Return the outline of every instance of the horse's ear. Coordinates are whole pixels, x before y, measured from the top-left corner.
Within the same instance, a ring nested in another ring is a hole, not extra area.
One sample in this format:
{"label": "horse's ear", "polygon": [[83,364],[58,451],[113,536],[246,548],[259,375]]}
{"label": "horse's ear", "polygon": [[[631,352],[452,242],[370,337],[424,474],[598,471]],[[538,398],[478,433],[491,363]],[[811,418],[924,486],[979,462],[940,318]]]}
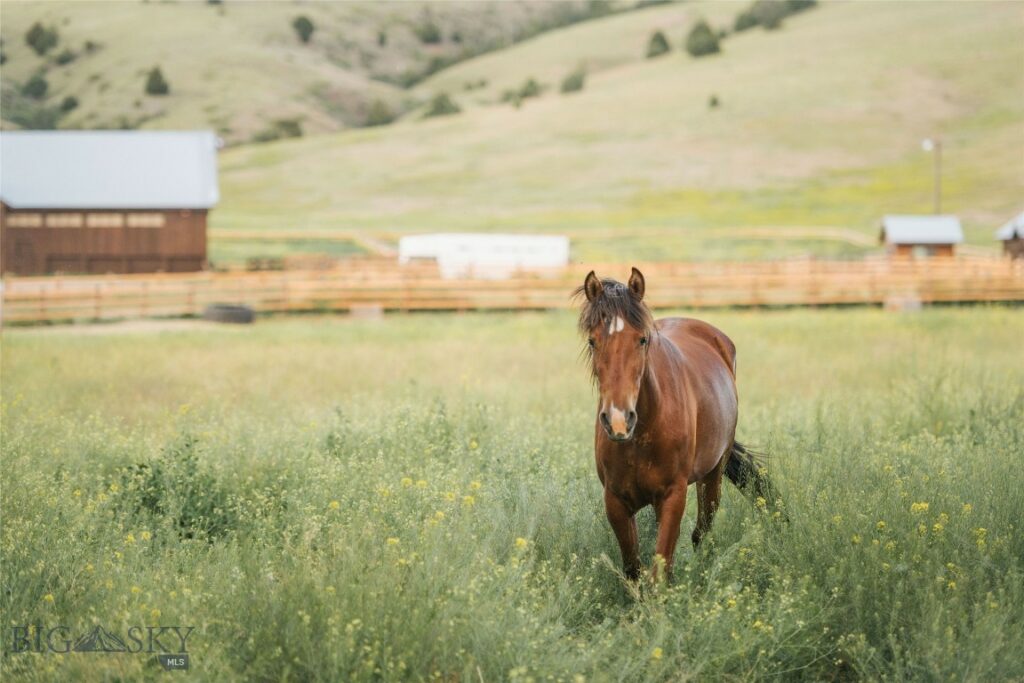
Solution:
{"label": "horse's ear", "polygon": [[593,302],[603,294],[603,285],[593,270],[586,276],[583,288],[586,296],[587,300]]}
{"label": "horse's ear", "polygon": [[638,301],[642,300],[645,292],[645,280],[643,275],[637,268],[633,267],[628,283],[629,290]]}

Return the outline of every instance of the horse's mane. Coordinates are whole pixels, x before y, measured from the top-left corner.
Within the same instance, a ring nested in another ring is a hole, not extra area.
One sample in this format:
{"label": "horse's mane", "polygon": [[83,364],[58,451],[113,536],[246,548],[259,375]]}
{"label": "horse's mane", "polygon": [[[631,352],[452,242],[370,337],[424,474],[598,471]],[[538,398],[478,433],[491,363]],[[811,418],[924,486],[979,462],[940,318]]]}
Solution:
{"label": "horse's mane", "polygon": [[654,329],[654,319],[647,305],[633,295],[628,286],[610,278],[602,278],[603,293],[592,301],[586,298],[585,286],[578,287],[573,293],[573,297],[582,301],[578,324],[578,329],[583,336],[588,336],[593,328],[601,324],[606,324],[616,317],[620,317],[633,328],[647,333]]}

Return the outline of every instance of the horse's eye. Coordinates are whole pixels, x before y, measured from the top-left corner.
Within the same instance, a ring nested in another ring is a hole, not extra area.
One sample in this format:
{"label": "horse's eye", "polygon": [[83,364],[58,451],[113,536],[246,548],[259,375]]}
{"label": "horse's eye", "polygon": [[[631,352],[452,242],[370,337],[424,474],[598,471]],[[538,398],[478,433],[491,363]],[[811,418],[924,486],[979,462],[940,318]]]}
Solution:
{"label": "horse's eye", "polygon": [[594,338],[589,338],[588,340],[588,344],[591,349],[595,348],[596,344]]}
{"label": "horse's eye", "polygon": [[639,339],[641,347],[642,346],[646,346],[648,343],[648,337],[644,336]]}

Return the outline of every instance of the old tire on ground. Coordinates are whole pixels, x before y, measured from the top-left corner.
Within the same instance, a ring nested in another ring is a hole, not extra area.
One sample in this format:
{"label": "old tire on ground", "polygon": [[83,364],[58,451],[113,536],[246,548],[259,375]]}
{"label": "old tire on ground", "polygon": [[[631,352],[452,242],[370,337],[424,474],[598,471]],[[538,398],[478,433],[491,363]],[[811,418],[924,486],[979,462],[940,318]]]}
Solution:
{"label": "old tire on ground", "polygon": [[253,309],[248,306],[232,304],[211,304],[204,310],[202,318],[209,321],[225,323],[245,324],[249,324],[253,322],[255,317]]}

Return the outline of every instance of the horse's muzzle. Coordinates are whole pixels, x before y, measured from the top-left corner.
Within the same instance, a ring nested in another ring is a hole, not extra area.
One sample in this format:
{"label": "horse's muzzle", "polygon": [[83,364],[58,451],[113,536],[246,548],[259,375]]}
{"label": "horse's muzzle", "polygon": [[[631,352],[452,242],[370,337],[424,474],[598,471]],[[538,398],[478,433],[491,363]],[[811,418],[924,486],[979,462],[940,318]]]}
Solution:
{"label": "horse's muzzle", "polygon": [[633,410],[629,410],[624,412],[613,408],[611,417],[609,417],[609,411],[601,411],[600,416],[600,422],[610,440],[618,442],[628,441],[632,438],[637,422],[637,413]]}

